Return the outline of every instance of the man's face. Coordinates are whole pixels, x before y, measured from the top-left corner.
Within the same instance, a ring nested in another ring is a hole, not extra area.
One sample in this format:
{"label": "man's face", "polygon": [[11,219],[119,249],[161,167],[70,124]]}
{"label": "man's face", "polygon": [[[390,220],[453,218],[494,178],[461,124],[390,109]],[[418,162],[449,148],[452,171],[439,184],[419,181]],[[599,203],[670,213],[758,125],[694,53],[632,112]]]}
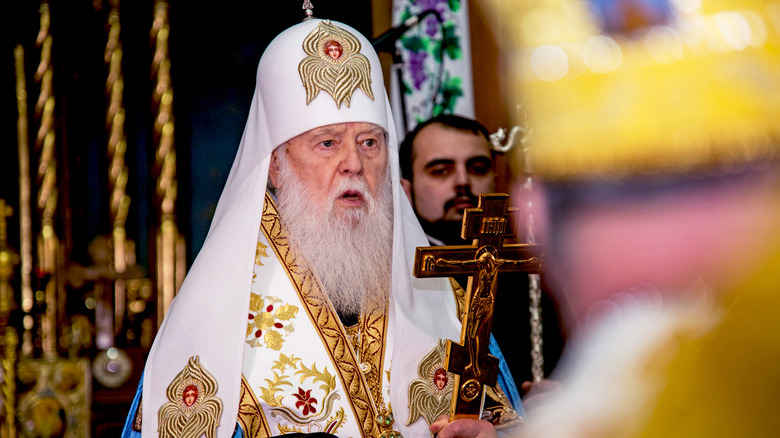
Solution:
{"label": "man's face", "polygon": [[[494,174],[488,141],[480,135],[454,129],[440,124],[434,123],[422,129],[414,140],[412,150],[412,169],[413,177],[410,188],[415,209],[419,217],[433,223],[440,221],[462,221],[464,208],[476,207],[479,193],[494,192]],[[410,189],[406,182],[405,188]]]}
{"label": "man's face", "polygon": [[[333,202],[333,211],[346,218],[351,211],[365,209],[368,205],[368,195],[377,200],[380,190],[380,185],[386,183],[386,179],[388,151],[383,128],[375,124],[359,122],[350,122],[319,127],[304,133],[288,141],[286,147],[287,161],[292,171],[307,189],[312,199],[321,202]],[[280,151],[274,150],[269,176],[274,186],[280,187],[279,168],[277,155]],[[356,188],[341,189],[340,186],[346,183],[356,183],[349,186],[364,186],[368,193]]]}

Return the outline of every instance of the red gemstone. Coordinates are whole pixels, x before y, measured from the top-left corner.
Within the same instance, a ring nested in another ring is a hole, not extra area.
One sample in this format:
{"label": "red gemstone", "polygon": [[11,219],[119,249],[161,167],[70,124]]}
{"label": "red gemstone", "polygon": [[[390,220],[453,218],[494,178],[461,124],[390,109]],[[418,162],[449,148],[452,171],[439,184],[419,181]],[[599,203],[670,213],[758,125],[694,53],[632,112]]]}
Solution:
{"label": "red gemstone", "polygon": [[254,315],[253,314],[249,314],[248,317],[249,320],[254,319]]}
{"label": "red gemstone", "polygon": [[271,312],[273,309],[273,305],[269,305],[266,309],[267,312]]}
{"label": "red gemstone", "polygon": [[258,338],[262,335],[262,331],[260,330],[259,330],[255,332],[255,337]]}
{"label": "red gemstone", "polygon": [[283,324],[279,323],[275,323],[274,326],[275,327],[280,329],[283,328]]}

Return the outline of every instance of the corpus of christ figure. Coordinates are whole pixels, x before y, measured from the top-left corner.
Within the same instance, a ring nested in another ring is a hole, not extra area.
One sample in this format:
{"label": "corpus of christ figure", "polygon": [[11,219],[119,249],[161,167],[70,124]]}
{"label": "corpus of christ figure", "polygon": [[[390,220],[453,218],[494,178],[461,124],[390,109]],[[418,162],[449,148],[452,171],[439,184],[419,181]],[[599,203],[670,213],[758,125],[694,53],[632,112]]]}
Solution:
{"label": "corpus of christ figure", "polygon": [[481,340],[489,338],[495,301],[495,294],[497,286],[497,275],[501,267],[506,264],[513,266],[524,266],[530,264],[538,264],[538,257],[533,257],[529,259],[515,260],[504,260],[496,257],[497,249],[489,245],[479,248],[475,260],[449,260],[442,258],[435,258],[435,266],[452,266],[475,267],[478,273],[477,285],[470,297],[468,307],[468,318],[463,322],[465,327],[467,348],[469,355],[469,364],[463,369],[467,371],[473,369],[477,377],[481,375],[478,359],[480,356]]}

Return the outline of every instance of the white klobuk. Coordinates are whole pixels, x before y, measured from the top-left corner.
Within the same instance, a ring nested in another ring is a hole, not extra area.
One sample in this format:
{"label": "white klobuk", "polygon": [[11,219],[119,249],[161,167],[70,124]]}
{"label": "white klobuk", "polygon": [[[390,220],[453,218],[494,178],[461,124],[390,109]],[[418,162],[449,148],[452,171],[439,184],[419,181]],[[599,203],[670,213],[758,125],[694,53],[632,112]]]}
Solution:
{"label": "white klobuk", "polygon": [[[418,377],[417,366],[425,355],[435,348],[440,338],[458,339],[460,328],[452,292],[446,279],[417,279],[412,276],[415,246],[427,246],[427,240],[400,186],[396,131],[383,83],[379,61],[368,40],[349,26],[336,22],[332,24],[356,37],[370,65],[370,85],[374,98],[370,98],[358,87],[352,92],[349,104],[337,105],[333,96],[322,90],[308,105],[298,66],[307,55],[301,43],[324,21],[312,19],[287,29],[270,44],[261,58],[257,74],[257,85],[243,137],[205,242],[159,330],[146,364],[143,388],[143,436],[157,436],[159,407],[171,401],[167,389],[194,356],[217,383],[216,395],[222,406],[217,436],[223,438],[231,437],[236,425],[243,372],[253,380],[273,376],[273,361],[279,358],[280,350],[266,349],[269,358],[255,357],[245,362],[247,325],[257,246],[264,203],[271,153],[278,145],[315,127],[344,122],[370,122],[382,126],[389,135],[389,163],[392,179],[394,220],[392,282],[388,316],[384,371],[391,370],[388,391],[395,419],[395,428],[407,437],[428,435],[428,426],[421,417],[407,427],[409,382]],[[320,338],[313,336],[317,326],[299,309],[294,332],[285,338],[285,346],[308,366],[315,362],[319,371],[326,367],[335,375]],[[277,266],[278,275],[260,271],[265,281],[289,282],[278,261],[265,267]],[[343,436],[361,436],[360,430],[345,424]],[[346,407],[346,393],[341,392],[339,402]],[[337,387],[343,391],[344,381],[337,381]],[[344,411],[354,419],[354,412]]]}

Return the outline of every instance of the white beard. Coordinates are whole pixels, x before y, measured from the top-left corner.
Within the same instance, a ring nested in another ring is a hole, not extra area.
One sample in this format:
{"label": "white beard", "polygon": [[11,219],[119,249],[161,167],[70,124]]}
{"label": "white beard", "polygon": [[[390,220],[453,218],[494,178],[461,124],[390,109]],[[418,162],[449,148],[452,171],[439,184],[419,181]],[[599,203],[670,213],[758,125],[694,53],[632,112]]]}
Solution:
{"label": "white beard", "polygon": [[[365,302],[385,306],[391,278],[393,227],[392,190],[389,168],[377,199],[371,196],[365,179],[361,177],[346,179],[328,195],[328,199],[316,199],[309,188],[304,185],[285,159],[286,152],[283,146],[278,152],[280,175],[276,191],[279,214],[288,231],[290,244],[297,255],[305,260],[326,291],[329,298],[338,313],[342,315],[358,315]],[[367,204],[362,208],[336,209],[336,200],[347,190],[358,190]]]}

